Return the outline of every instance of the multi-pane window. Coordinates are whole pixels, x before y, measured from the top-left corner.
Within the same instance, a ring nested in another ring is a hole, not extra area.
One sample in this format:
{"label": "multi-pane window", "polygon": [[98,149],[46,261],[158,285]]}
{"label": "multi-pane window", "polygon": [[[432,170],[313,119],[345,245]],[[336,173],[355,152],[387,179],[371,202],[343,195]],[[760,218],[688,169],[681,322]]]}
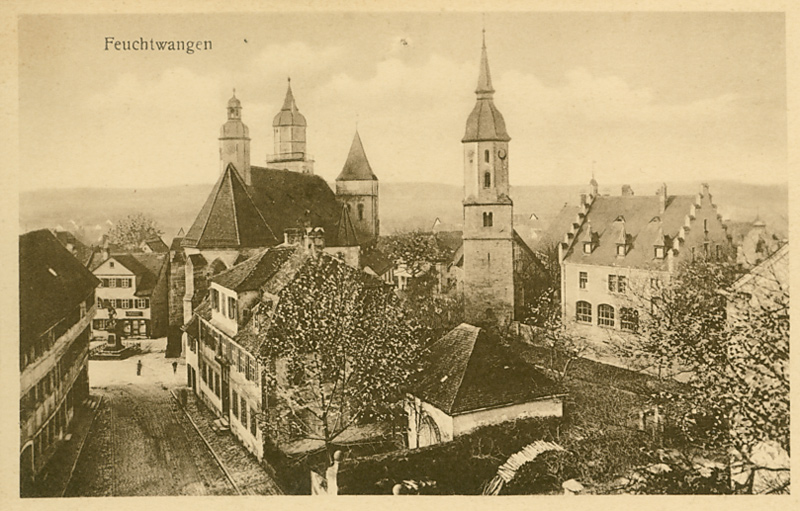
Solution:
{"label": "multi-pane window", "polygon": [[103,302],[102,298],[98,297],[97,300],[97,307],[99,308],[103,308]]}
{"label": "multi-pane window", "polygon": [[245,426],[247,426],[248,422],[248,412],[248,406],[246,401],[244,397],[241,397],[241,414],[240,419],[241,423]]}
{"label": "multi-pane window", "polygon": [[136,308],[143,309],[145,309],[149,307],[149,300],[145,298],[143,299],[136,299]]}
{"label": "multi-pane window", "polygon": [[129,278],[124,278],[123,279],[119,279],[120,281],[120,285],[117,287],[127,288],[131,287],[131,279]]}
{"label": "multi-pane window", "polygon": [[637,309],[622,307],[620,310],[620,326],[622,330],[633,332],[637,332],[639,325],[639,315]]}
{"label": "multi-pane window", "polygon": [[236,299],[232,297],[228,297],[228,318],[232,319],[236,319]]}
{"label": "multi-pane window", "polygon": [[93,322],[93,329],[98,330],[104,330],[105,328],[105,320],[103,319],[94,319]]}
{"label": "multi-pane window", "polygon": [[250,429],[251,433],[255,438],[257,435],[257,423],[256,414],[255,410],[251,408],[250,411]]}
{"label": "multi-pane window", "polygon": [[591,304],[585,301],[578,301],[576,304],[576,320],[579,322],[592,323],[592,308]]}
{"label": "multi-pane window", "polygon": [[108,287],[114,288],[116,287],[117,279],[111,278],[109,279],[107,279],[109,284]]}
{"label": "multi-pane window", "polygon": [[615,327],[615,312],[613,306],[606,304],[600,304],[598,307],[598,325],[602,326],[611,327]]}
{"label": "multi-pane window", "polygon": [[588,273],[586,272],[579,272],[579,286],[582,290],[587,288],[588,280]]}
{"label": "multi-pane window", "polygon": [[214,289],[210,290],[212,308],[217,311],[221,310],[220,309],[220,305],[219,294],[218,290]]}
{"label": "multi-pane window", "polygon": [[608,275],[608,291],[615,293],[625,293],[626,291],[627,281],[625,276],[617,275]]}

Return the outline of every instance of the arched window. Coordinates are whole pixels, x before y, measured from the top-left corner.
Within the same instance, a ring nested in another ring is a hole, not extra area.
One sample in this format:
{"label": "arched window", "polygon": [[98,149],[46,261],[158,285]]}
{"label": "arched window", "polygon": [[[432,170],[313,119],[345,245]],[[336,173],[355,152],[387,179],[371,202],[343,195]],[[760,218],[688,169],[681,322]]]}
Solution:
{"label": "arched window", "polygon": [[610,305],[606,304],[600,304],[598,307],[598,325],[608,327],[615,327],[615,314],[614,307]]}
{"label": "arched window", "polygon": [[364,218],[364,205],[362,204],[358,204],[357,209],[358,213],[358,220],[363,220]]}
{"label": "arched window", "polygon": [[630,331],[634,333],[638,331],[639,323],[639,317],[638,310],[631,308],[622,307],[620,310],[620,325],[622,330]]}
{"label": "arched window", "polygon": [[708,221],[709,220],[705,219],[703,221],[704,228],[704,232],[707,233],[708,233]]}
{"label": "arched window", "polygon": [[491,212],[484,212],[483,215],[483,226],[486,227],[491,227],[493,224],[493,213]]}
{"label": "arched window", "polygon": [[491,176],[490,172],[485,172],[484,177],[484,188],[488,188],[491,187]]}
{"label": "arched window", "polygon": [[590,303],[585,301],[578,301],[576,304],[576,319],[578,322],[591,323],[592,321],[592,307]]}
{"label": "arched window", "polygon": [[484,155],[485,162],[488,163],[490,162],[490,152],[487,148],[487,150],[485,150]]}

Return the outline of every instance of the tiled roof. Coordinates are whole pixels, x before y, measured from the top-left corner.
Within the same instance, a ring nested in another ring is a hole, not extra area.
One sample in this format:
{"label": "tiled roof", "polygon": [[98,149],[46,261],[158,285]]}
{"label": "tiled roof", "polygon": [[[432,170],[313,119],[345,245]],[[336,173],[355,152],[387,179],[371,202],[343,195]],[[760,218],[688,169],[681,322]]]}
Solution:
{"label": "tiled roof", "polygon": [[374,248],[365,255],[362,260],[364,266],[372,269],[379,276],[384,274],[393,267],[394,263],[388,256],[378,249]]}
{"label": "tiled roof", "polygon": [[169,250],[176,251],[180,250],[181,244],[183,237],[174,237],[169,248]]}
{"label": "tiled roof", "polygon": [[272,231],[281,239],[285,230],[290,228],[321,227],[325,230],[326,246],[335,246],[341,207],[329,185],[320,176],[281,169],[274,169],[259,167],[251,167],[251,173],[253,186],[249,188],[253,200]]}
{"label": "tiled roof", "polygon": [[232,164],[229,164],[217,182],[195,221],[182,241],[182,246],[200,248],[220,248],[266,246],[277,244],[278,240],[251,197],[247,187]]}
{"label": "tiled roof", "polygon": [[233,267],[214,276],[211,281],[225,288],[239,292],[258,289],[262,284],[273,277],[285,262],[298,248],[294,246],[279,246],[264,250],[256,255]]}
{"label": "tiled roof", "polygon": [[356,131],[352,144],[342,171],[336,179],[338,181],[378,180],[374,174],[369,163],[362,144],[358,131]]}
{"label": "tiled roof", "polygon": [[158,253],[162,253],[166,252],[170,249],[163,240],[159,237],[144,241],[146,242],[144,243],[154,252]]}
{"label": "tiled roof", "polygon": [[554,382],[533,367],[511,356],[502,345],[492,339],[480,328],[462,323],[431,346],[423,371],[417,375],[413,384],[413,393],[421,399],[435,406],[450,416],[486,408],[523,403],[559,394],[560,390]]}
{"label": "tiled roof", "polygon": [[[670,196],[666,199],[664,213],[660,214],[660,199],[656,194],[647,196],[597,196],[591,204],[587,217],[587,222],[582,225],[566,256],[567,261],[583,264],[649,269],[667,271],[667,259],[653,259],[653,249],[658,237],[662,238],[661,243],[669,247],[679,232],[696,199],[693,195]],[[590,240],[588,229],[590,224],[593,232],[597,234],[596,245],[591,254],[584,254],[582,250],[583,243]],[[620,241],[623,229],[630,246],[624,258],[617,257],[617,245]],[[624,217],[624,223],[617,220]]]}
{"label": "tiled roof", "polygon": [[19,236],[19,296],[20,318],[20,341],[23,346],[34,340],[41,334],[78,307],[79,303],[86,299],[99,282],[85,266],[66,250],[49,230],[38,230]]}

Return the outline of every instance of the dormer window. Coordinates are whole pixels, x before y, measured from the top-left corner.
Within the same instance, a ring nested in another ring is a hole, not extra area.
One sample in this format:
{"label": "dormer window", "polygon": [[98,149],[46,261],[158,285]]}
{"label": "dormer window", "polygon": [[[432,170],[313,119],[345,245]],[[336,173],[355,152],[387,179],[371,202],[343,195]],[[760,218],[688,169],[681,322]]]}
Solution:
{"label": "dormer window", "polygon": [[661,246],[658,246],[654,247],[654,257],[658,259],[663,259],[665,256],[665,247]]}
{"label": "dormer window", "polygon": [[591,254],[592,252],[593,247],[592,246],[592,242],[584,242],[583,249],[584,253],[587,254]]}
{"label": "dormer window", "polygon": [[617,256],[625,256],[627,251],[627,246],[624,244],[617,244]]}

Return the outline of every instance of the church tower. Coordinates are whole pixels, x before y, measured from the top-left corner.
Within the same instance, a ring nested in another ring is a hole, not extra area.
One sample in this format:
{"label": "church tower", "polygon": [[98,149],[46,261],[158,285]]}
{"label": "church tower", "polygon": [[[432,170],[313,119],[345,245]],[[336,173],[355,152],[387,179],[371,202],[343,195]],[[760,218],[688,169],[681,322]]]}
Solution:
{"label": "church tower", "polygon": [[366,156],[359,133],[356,131],[351,147],[342,171],[336,179],[336,196],[349,210],[351,220],[354,226],[359,243],[363,244],[376,239],[379,235],[378,186],[378,179],[373,172]]}
{"label": "church tower", "polygon": [[282,108],[274,118],[273,123],[274,145],[274,154],[267,156],[267,167],[288,170],[309,174],[313,174],[314,160],[306,151],[306,130],[307,126],[305,117],[298,111],[291,87],[291,79],[289,79],[286,95]]}
{"label": "church tower", "polygon": [[465,316],[476,323],[487,325],[505,325],[514,318],[514,264],[513,205],[509,195],[509,160],[508,147],[510,139],[502,116],[493,103],[493,90],[486,49],[484,33],[478,83],[476,91],[477,102],[467,120],[465,134],[462,140],[464,152],[464,224],[463,231]]}
{"label": "church tower", "polygon": [[247,184],[251,184],[250,157],[250,140],[248,127],[241,121],[241,102],[235,97],[235,88],[232,97],[228,102],[227,111],[228,120],[220,129],[220,173],[224,172],[229,164],[233,165]]}

